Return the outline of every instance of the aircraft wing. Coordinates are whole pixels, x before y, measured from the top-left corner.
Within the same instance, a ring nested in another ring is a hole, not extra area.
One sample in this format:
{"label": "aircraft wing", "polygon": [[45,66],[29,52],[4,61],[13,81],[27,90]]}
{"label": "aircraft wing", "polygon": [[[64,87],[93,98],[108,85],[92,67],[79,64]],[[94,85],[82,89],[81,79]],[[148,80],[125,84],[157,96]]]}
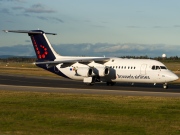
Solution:
{"label": "aircraft wing", "polygon": [[68,59],[64,59],[64,58],[61,60],[50,61],[36,62],[33,64],[46,64],[50,66],[48,67],[54,66],[60,64],[72,64],[77,62],[82,63],[89,63],[94,61],[95,62],[99,63],[103,63],[107,62],[110,58],[104,57],[100,57],[98,58],[82,58]]}

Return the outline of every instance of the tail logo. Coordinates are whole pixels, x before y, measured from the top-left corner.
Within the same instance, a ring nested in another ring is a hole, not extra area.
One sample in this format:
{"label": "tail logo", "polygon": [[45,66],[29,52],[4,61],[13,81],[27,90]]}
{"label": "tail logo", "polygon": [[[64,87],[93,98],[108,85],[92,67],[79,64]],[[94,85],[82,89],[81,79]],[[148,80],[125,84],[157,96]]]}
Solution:
{"label": "tail logo", "polygon": [[[40,48],[43,48],[41,49],[45,51],[42,53],[40,53],[39,49],[37,52],[39,59],[44,58],[45,58],[47,54],[48,54],[47,49],[45,46],[41,45],[40,44]],[[37,47],[37,49],[38,49],[38,48]]]}
{"label": "tail logo", "polygon": [[[32,38],[33,44],[38,58],[41,59],[47,58],[46,57],[48,54],[47,48],[43,45],[38,46],[33,36]],[[39,47],[39,48],[38,49],[38,47]]]}

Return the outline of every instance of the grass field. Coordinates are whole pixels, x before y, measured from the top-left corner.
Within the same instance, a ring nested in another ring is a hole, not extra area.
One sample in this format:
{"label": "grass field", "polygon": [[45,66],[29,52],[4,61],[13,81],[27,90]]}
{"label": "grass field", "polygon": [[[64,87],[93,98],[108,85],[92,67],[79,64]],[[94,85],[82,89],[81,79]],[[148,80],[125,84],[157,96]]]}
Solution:
{"label": "grass field", "polygon": [[134,134],[139,135],[176,135],[180,134],[180,98],[144,97],[118,96],[85,95],[41,93],[19,92],[9,92],[0,90],[0,134],[16,134],[20,135],[27,134],[37,135],[39,134],[43,135],[48,134],[60,134],[76,135],[74,134],[83,135],[92,135],[96,134],[101,135],[117,135],[130,135]]}
{"label": "grass field", "polygon": [[173,71],[180,71],[180,62],[163,62],[163,65],[164,63],[167,67],[169,69]]}
{"label": "grass field", "polygon": [[[0,134],[15,134],[19,135],[28,134],[32,135],[51,134],[85,135],[95,135],[93,134],[104,135],[114,134],[121,135],[130,135],[134,134],[141,135],[152,135],[156,134],[161,135],[176,135],[180,134],[180,98],[145,97],[117,96],[94,95],[62,94],[22,92],[13,92],[0,90]],[[45,76],[58,77],[29,63],[0,63],[0,73],[11,74]],[[167,63],[166,66],[170,69],[179,73],[178,69],[180,65],[179,63]]]}
{"label": "grass field", "polygon": [[38,76],[43,76],[58,77],[58,76],[54,74],[43,69],[39,68],[35,65],[31,63],[19,63],[21,62],[17,63],[18,62],[7,63],[1,62],[0,65],[0,73],[9,74],[15,74],[22,75],[35,76],[33,75]]}

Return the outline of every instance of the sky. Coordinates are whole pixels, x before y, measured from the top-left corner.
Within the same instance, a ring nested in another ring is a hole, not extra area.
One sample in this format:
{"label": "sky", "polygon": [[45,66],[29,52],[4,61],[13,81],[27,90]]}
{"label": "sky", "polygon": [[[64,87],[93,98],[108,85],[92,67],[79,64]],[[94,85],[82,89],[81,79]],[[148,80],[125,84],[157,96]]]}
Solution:
{"label": "sky", "polygon": [[[87,51],[86,54],[101,55],[108,53],[108,55],[147,55],[156,56],[166,52],[169,56],[174,55],[180,56],[179,50],[180,46],[180,0],[106,0],[0,0],[0,30],[8,29],[13,30],[25,30],[40,29],[49,32],[53,32],[59,34],[56,36],[48,36],[51,43],[56,46],[67,45],[65,49],[69,48],[80,47]],[[20,45],[25,46],[29,46],[31,43],[29,37],[23,34],[6,33],[0,32],[0,48],[10,47],[15,46],[19,47]],[[15,53],[26,55],[24,52],[19,52],[18,48]],[[0,55],[8,54],[9,52],[0,51]],[[63,48],[60,49],[59,53],[63,52]],[[69,55],[74,53],[69,51]],[[32,55],[32,53],[27,53],[27,55]],[[84,55],[83,52],[78,55]],[[92,50],[93,47],[97,49]],[[129,53],[122,53],[127,52]]]}

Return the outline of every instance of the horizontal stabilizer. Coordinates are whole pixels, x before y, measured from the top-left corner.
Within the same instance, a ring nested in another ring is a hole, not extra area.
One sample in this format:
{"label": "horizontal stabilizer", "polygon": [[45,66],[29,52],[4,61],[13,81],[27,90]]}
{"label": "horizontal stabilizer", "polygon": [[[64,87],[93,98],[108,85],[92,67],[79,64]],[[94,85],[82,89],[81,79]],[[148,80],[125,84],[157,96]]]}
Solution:
{"label": "horizontal stabilizer", "polygon": [[18,33],[22,33],[35,34],[45,34],[43,33],[53,35],[58,35],[55,33],[47,33],[43,31],[39,30],[29,30],[31,31],[25,30],[2,30],[7,33],[8,32]]}

